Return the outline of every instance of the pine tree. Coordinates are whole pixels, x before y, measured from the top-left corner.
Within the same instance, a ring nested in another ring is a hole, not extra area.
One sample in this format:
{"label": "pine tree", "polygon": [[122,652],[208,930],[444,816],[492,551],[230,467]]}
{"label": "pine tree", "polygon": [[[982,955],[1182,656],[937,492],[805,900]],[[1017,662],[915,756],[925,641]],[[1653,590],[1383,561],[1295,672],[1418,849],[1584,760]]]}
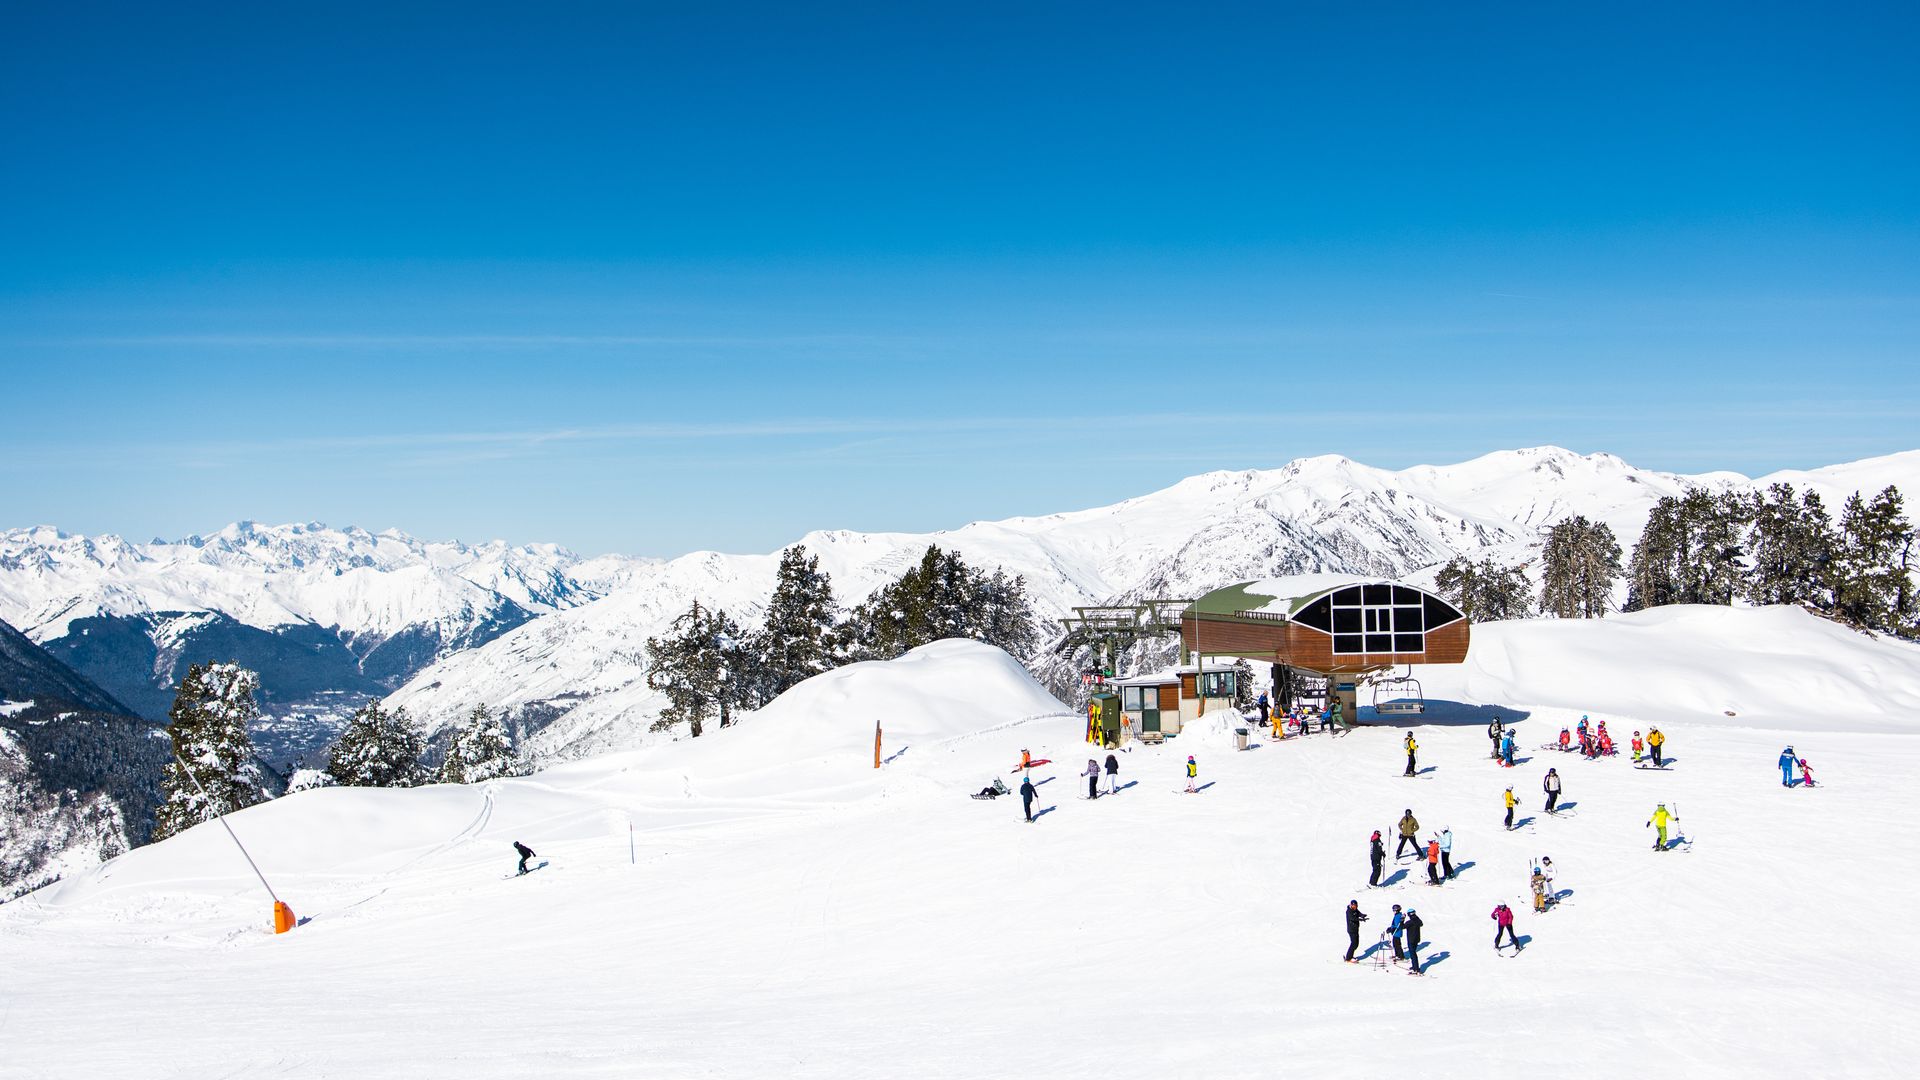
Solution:
{"label": "pine tree", "polygon": [[1868,502],[1857,492],[1849,497],[1842,512],[1834,562],[1833,582],[1836,617],[1868,630],[1897,631],[1913,603],[1911,582],[1904,565],[1913,531],[1904,517],[1901,494],[1891,485]]}
{"label": "pine tree", "polygon": [[1533,609],[1532,588],[1522,566],[1501,566],[1489,557],[1473,563],[1462,556],[1451,561],[1436,574],[1436,590],[1450,601],[1471,621],[1484,622],[1527,617]]}
{"label": "pine tree", "polygon": [[975,599],[977,613],[968,636],[995,646],[1018,658],[1027,658],[1033,655],[1038,646],[1039,633],[1023,575],[1008,576],[1004,568],[996,568],[992,575],[979,581]]}
{"label": "pine tree", "polygon": [[1680,602],[1681,584],[1686,543],[1681,515],[1681,500],[1672,495],[1660,499],[1650,513],[1639,541],[1635,547],[1628,566],[1628,598],[1624,609],[1633,611]]}
{"label": "pine tree", "polygon": [[917,565],[875,593],[856,610],[850,622],[854,628],[854,650],[859,659],[890,659],[927,643],[948,638],[965,638],[993,644],[1023,658],[1031,654],[1039,638],[1022,576],[1008,576],[1002,569],[989,576],[970,568],[958,554],[930,545]]}
{"label": "pine tree", "polygon": [[1756,501],[1737,491],[1715,493],[1695,488],[1682,497],[1664,496],[1653,509],[1628,565],[1629,593],[1627,611],[1680,603],[1728,605],[1748,587],[1745,565],[1747,527],[1758,511]]}
{"label": "pine tree", "polygon": [[804,547],[796,545],[783,552],[776,582],[760,632],[750,642],[758,676],[747,699],[762,704],[795,685],[834,666],[839,643],[836,628],[837,611],[828,574],[820,571],[818,556],[809,556]]}
{"label": "pine tree", "polygon": [[259,714],[254,698],[259,676],[236,664],[192,664],[179,686],[170,714],[169,734],[175,755],[162,771],[162,805],[158,808],[153,836],[155,842],[224,814],[265,801],[268,796],[247,727]]}
{"label": "pine tree", "polygon": [[1620,548],[1610,528],[1605,523],[1589,522],[1584,516],[1574,515],[1550,527],[1542,550],[1542,580],[1541,611],[1562,618],[1595,618],[1603,616],[1609,604],[1614,580],[1621,576]]}
{"label": "pine tree", "polygon": [[504,724],[482,703],[471,711],[468,722],[452,743],[438,777],[441,783],[475,783],[519,774],[519,762],[512,740]]}
{"label": "pine tree", "polygon": [[648,687],[666,693],[669,702],[651,729],[664,732],[683,722],[689,725],[692,738],[703,734],[707,718],[717,714],[721,727],[731,726],[733,709],[744,702],[754,682],[752,652],[739,627],[724,610],[704,609],[696,601],[689,611],[676,618],[668,635],[647,640],[645,648],[649,663]]}
{"label": "pine tree", "polygon": [[1754,505],[1750,543],[1753,561],[1741,594],[1755,605],[1784,604],[1805,605],[1821,611],[1832,609],[1831,568],[1835,552],[1831,521],[1817,492],[1810,488],[1797,496],[1792,486],[1775,483]]}
{"label": "pine tree", "polygon": [[422,736],[403,708],[389,712],[376,697],[370,700],[352,715],[330,752],[328,771],[339,785],[357,787],[404,787],[416,785],[424,780],[424,771],[419,760],[424,748]]}

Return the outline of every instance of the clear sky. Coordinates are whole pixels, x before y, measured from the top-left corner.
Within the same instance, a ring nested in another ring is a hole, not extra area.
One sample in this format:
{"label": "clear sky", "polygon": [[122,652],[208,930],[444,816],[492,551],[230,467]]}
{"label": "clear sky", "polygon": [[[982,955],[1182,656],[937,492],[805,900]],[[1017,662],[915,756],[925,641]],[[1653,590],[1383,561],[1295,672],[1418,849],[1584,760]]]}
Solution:
{"label": "clear sky", "polygon": [[1208,469],[1266,467],[1325,452],[1393,468],[1548,442],[1677,471],[1809,467],[1920,446],[1920,26],[1911,5],[1390,5],[714,4],[16,5],[0,45],[0,523],[149,537],[205,532],[237,518],[396,527],[427,537],[560,541],[583,551],[769,550],[811,528],[920,530],[1112,502]]}

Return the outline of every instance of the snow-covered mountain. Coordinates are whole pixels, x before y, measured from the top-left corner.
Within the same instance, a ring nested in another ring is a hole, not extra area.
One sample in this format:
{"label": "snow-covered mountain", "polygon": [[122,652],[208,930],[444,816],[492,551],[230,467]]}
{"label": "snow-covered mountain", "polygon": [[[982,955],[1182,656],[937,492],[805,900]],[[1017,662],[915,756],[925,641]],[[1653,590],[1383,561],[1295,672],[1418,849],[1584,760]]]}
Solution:
{"label": "snow-covered mountain", "polygon": [[[820,558],[842,603],[856,602],[906,568],[931,543],[959,551],[970,562],[1024,573],[1038,613],[1052,620],[1075,606],[1115,599],[1189,596],[1234,581],[1325,571],[1400,578],[1431,569],[1458,554],[1491,551],[1515,556],[1537,542],[1541,529],[1574,512],[1608,524],[1629,549],[1658,499],[1694,488],[1758,487],[1779,480],[1816,487],[1833,507],[1854,490],[1896,484],[1906,491],[1920,490],[1920,450],[1808,472],[1751,479],[1730,471],[1691,476],[1637,469],[1614,455],[1543,447],[1493,453],[1461,464],[1387,471],[1332,455],[1297,460],[1277,469],[1207,473],[1117,504],[1081,511],[977,523],[929,534],[814,532],[797,540]],[[748,624],[757,617],[771,589],[778,555],[734,556],[703,552],[634,568],[628,582],[601,599],[531,621],[476,649],[456,653],[419,673],[389,699],[431,724],[449,724],[479,701],[519,711],[544,727],[532,740],[535,754],[570,757],[637,744],[663,702],[645,686],[644,642],[695,599],[725,608]]]}
{"label": "snow-covered mountain", "polygon": [[189,662],[235,658],[263,674],[264,750],[285,761],[325,740],[340,714],[366,697],[382,695],[431,662],[480,645],[530,619],[589,601],[617,587],[641,561],[616,557],[585,560],[556,545],[428,543],[395,531],[378,533],[311,523],[271,526],[242,521],[208,536],[138,544],[115,536],[77,537],[46,526],[0,531],[0,617],[148,718],[163,719],[177,681]]}

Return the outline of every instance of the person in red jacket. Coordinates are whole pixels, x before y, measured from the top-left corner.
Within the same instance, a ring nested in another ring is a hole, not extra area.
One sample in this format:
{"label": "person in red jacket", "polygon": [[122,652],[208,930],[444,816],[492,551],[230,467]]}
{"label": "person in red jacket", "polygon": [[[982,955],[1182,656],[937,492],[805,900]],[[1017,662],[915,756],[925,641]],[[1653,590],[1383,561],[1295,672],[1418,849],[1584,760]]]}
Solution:
{"label": "person in red jacket", "polygon": [[1427,846],[1427,860],[1430,884],[1437,885],[1441,883],[1439,875],[1440,845],[1439,838],[1436,836],[1431,838]]}
{"label": "person in red jacket", "polygon": [[1513,912],[1503,901],[1493,909],[1492,917],[1496,923],[1496,935],[1494,943],[1497,951],[1502,947],[1501,940],[1504,934],[1512,944],[1518,952],[1520,946],[1514,934]]}

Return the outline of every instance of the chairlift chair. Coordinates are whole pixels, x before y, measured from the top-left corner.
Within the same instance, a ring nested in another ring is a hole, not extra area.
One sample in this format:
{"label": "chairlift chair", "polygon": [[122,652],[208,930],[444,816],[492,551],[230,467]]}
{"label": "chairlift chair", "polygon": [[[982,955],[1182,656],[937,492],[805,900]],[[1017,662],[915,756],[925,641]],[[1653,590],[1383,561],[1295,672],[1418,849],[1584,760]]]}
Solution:
{"label": "chairlift chair", "polygon": [[[1419,680],[1412,677],[1410,665],[1407,674],[1372,680],[1373,694],[1373,706],[1377,716],[1409,716],[1422,715],[1425,709],[1424,698]],[[1387,691],[1389,697],[1398,697],[1404,700],[1381,701],[1383,688]],[[1405,700],[1410,692],[1411,700]]]}

